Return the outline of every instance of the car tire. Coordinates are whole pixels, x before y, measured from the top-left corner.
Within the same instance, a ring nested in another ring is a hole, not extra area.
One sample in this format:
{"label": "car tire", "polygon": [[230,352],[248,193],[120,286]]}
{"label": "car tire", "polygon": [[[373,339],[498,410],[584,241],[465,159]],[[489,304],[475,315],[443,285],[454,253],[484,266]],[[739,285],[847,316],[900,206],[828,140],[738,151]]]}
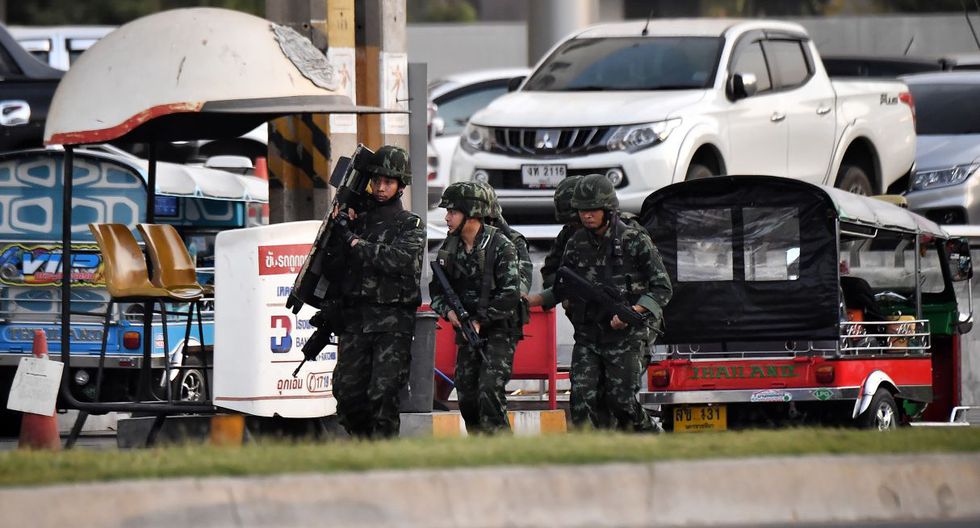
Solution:
{"label": "car tire", "polygon": [[694,162],[688,168],[686,175],[686,181],[711,177],[716,175],[709,167],[700,163]]}
{"label": "car tire", "polygon": [[[202,402],[206,400],[207,392],[207,381],[206,374],[204,369],[193,368],[191,369],[182,369],[174,382],[173,392],[176,400],[181,401]],[[195,358],[189,358],[184,366],[201,366],[200,361]]]}
{"label": "car tire", "polygon": [[892,430],[896,428],[899,420],[898,408],[893,396],[887,389],[879,388],[874,395],[867,410],[858,417],[858,426],[867,429],[876,429],[880,431]]}
{"label": "car tire", "polygon": [[864,196],[870,196],[873,191],[870,179],[863,169],[857,165],[843,164],[838,173],[837,183],[836,187],[845,191]]}

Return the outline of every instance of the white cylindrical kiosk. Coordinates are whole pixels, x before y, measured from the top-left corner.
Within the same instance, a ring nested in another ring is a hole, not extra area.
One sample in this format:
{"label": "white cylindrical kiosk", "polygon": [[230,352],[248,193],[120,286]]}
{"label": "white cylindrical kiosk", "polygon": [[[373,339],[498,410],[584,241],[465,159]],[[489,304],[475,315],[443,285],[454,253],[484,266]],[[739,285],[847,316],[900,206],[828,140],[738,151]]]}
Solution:
{"label": "white cylindrical kiosk", "polygon": [[321,417],[336,413],[336,403],[332,393],[333,372],[336,362],[336,345],[328,345],[315,360],[307,362],[295,378],[291,374],[303,357],[301,349],[315,329],[308,322],[317,309],[306,305],[295,316],[285,305],[296,276],[308,254],[322,222],[316,221],[284,223],[222,232],[217,235],[215,251],[215,324],[213,401],[216,406],[257,416],[297,418]]}

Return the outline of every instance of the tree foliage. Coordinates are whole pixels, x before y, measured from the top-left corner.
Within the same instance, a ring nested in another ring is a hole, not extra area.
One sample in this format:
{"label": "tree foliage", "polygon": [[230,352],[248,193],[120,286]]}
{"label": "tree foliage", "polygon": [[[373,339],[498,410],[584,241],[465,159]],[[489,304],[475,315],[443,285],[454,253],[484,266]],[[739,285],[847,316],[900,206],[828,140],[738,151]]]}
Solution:
{"label": "tree foliage", "polygon": [[477,22],[477,11],[469,1],[465,0],[409,0],[407,6],[409,23],[423,23],[430,22],[434,23],[449,22]]}
{"label": "tree foliage", "polygon": [[19,0],[7,2],[7,25],[120,25],[142,16],[165,10],[188,7],[221,7],[246,12],[260,16],[265,15],[265,0],[79,0]]}

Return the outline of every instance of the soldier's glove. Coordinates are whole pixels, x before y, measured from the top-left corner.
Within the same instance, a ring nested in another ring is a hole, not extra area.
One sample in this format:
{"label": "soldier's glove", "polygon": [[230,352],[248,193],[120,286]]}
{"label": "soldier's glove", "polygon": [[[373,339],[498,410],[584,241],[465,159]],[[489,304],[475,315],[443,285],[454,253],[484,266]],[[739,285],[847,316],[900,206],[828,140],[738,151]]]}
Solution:
{"label": "soldier's glove", "polygon": [[344,241],[347,246],[350,246],[354,240],[359,238],[351,231],[346,223],[338,223],[334,226],[334,230],[338,238],[339,239]]}

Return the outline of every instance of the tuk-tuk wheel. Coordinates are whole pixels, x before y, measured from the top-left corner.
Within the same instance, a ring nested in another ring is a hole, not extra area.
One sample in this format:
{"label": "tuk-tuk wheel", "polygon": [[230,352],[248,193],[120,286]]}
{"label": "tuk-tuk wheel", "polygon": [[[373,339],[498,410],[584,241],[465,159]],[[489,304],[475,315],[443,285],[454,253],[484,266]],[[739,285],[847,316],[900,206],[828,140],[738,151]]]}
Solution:
{"label": "tuk-tuk wheel", "polygon": [[863,428],[874,429],[881,431],[891,430],[896,428],[899,420],[899,413],[897,405],[891,393],[887,390],[883,388],[879,388],[875,393],[868,408],[862,415],[858,417],[858,425]]}

